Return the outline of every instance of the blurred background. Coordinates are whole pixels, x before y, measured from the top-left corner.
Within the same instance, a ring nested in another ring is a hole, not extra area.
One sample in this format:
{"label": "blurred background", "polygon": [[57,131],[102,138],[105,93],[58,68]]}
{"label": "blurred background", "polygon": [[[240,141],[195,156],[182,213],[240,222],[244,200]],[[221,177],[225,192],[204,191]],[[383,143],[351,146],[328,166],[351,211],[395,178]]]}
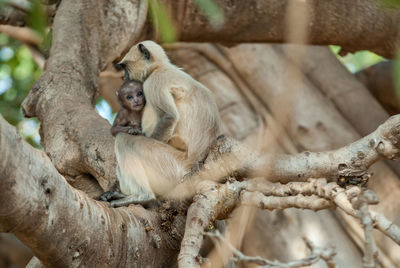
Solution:
{"label": "blurred background", "polygon": [[[55,11],[50,9],[45,10],[38,0],[29,1],[30,7],[21,5],[16,8],[23,10],[27,13],[27,27],[11,27],[0,25],[0,113],[6,120],[17,127],[22,137],[35,147],[40,149],[39,123],[37,119],[25,119],[21,111],[21,103],[35,82],[41,75],[45,59],[48,55],[51,44],[51,32],[49,26]],[[343,57],[338,55],[341,47],[331,46],[332,50],[346,67],[353,73],[375,64],[386,59],[367,51],[360,51],[354,54],[349,53]],[[150,1],[150,16],[153,21],[158,21],[162,41],[168,43],[176,41],[176,35],[174,27],[165,8],[156,1]],[[223,14],[216,4],[211,0],[203,1],[193,0],[217,28],[223,21]],[[98,113],[112,124],[115,114],[111,107],[103,98],[99,96],[96,106]],[[0,0],[0,9],[8,8],[12,5],[17,5],[19,1]],[[398,0],[383,0],[389,4],[396,4]]]}
{"label": "blurred background", "polygon": [[[40,77],[42,70],[35,61],[31,51],[25,44],[8,36],[0,32],[0,112],[6,120],[17,127],[22,137],[35,147],[40,148],[39,123],[37,119],[27,119],[23,117],[20,105],[36,80]],[[344,57],[337,56],[349,70],[353,73],[375,64],[386,59],[367,51],[361,51],[354,54],[349,54]],[[96,108],[100,115],[105,118],[112,124],[116,111],[112,111],[111,107],[103,98],[99,97]],[[331,46],[332,52],[338,53],[341,47]]]}

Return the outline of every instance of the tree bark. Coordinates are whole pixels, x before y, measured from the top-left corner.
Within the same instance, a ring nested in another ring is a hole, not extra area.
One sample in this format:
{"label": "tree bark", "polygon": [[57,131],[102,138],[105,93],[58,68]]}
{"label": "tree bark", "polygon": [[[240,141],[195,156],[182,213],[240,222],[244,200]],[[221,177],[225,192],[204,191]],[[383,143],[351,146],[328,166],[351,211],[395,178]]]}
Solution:
{"label": "tree bark", "polygon": [[[194,77],[212,90],[218,100],[229,102],[231,96],[239,96],[238,103],[246,103],[255,112],[258,124],[252,127],[248,125],[248,112],[242,107],[228,117],[223,120],[226,129],[243,131],[247,131],[247,135],[232,135],[243,140],[253,148],[265,152],[282,152],[281,147],[293,153],[295,148],[285,131],[279,127],[280,122],[275,121],[278,116],[272,117],[266,108],[265,100],[270,92],[274,92],[280,86],[268,84],[279,82],[282,74],[274,73],[281,71],[269,66],[268,71],[273,73],[268,76],[261,74],[262,81],[254,78],[252,68],[264,68],[253,61],[241,60],[237,63],[229,59],[218,46],[205,44],[198,45],[180,44],[179,49],[171,54],[173,61]],[[231,236],[237,247],[243,246],[243,251],[252,256],[257,255],[282,261],[287,261],[298,258],[301,252],[307,253],[301,236],[309,235],[312,228],[318,230],[320,246],[328,246],[332,244],[342,244],[344,247],[337,247],[338,255],[336,260],[339,265],[361,266],[361,261],[360,253],[349,237],[345,230],[341,228],[339,223],[330,211],[313,212],[288,209],[289,210],[272,212],[264,211],[256,213],[254,222],[250,216],[243,218],[239,216],[232,216],[227,228],[231,231]],[[280,62],[276,61],[264,50],[258,58],[268,61],[272,60],[271,65],[281,67]],[[324,142],[326,133],[313,137],[313,143]],[[233,215],[250,215],[254,213],[253,209],[246,208],[243,213]],[[258,46],[244,45],[242,49],[254,50]],[[238,234],[240,229],[247,230],[241,239]],[[231,54],[241,55],[240,50]],[[253,82],[261,82],[254,88]],[[288,108],[287,104],[279,107]],[[246,67],[241,65],[246,61]],[[330,236],[333,231],[336,236]],[[231,230],[230,225],[236,226]],[[331,226],[329,230],[324,227]],[[282,94],[286,94],[282,89]]]}
{"label": "tree bark", "polygon": [[[325,95],[331,100],[346,120],[351,123],[355,130],[362,136],[369,134],[379,125],[389,118],[389,114],[385,111],[378,101],[370,93],[363,84],[354,77],[327,47],[317,47],[313,46],[305,47],[280,46],[278,45],[274,47],[282,51],[284,55],[288,57],[296,63],[296,55],[290,53],[291,49],[303,50],[305,55],[297,64],[307,78]],[[397,176],[400,176],[400,166],[392,161],[385,162],[396,172]],[[386,81],[394,83],[393,78],[385,76]],[[393,96],[393,102],[396,102],[396,96]],[[396,94],[393,91],[392,95]]]}
{"label": "tree bark", "polygon": [[[298,150],[322,151],[339,147],[360,137],[354,129],[340,114],[330,100],[320,93],[303,74],[298,74],[297,77],[289,76],[292,67],[289,62],[284,60],[273,47],[265,45],[241,45],[228,50],[224,50],[236,69],[245,76],[248,83],[256,95],[265,102],[276,118],[280,118],[290,136],[295,142]],[[370,169],[375,174],[369,182],[369,187],[376,191],[381,200],[377,210],[386,215],[391,215],[391,219],[398,223],[400,219],[395,211],[393,204],[399,201],[396,196],[400,193],[400,183],[398,177],[386,166],[382,163],[378,163]],[[378,242],[379,246],[396,264],[399,260],[400,253],[393,254],[393,245],[391,241],[379,238]],[[252,64],[242,65],[248,58],[252,58]],[[385,178],[386,183],[381,183],[378,178]]]}
{"label": "tree bark", "polygon": [[[44,74],[35,85],[23,104],[23,110],[26,116],[30,117],[37,116],[41,123],[40,131],[44,148],[56,167],[69,181],[86,180],[87,183],[74,185],[93,185],[93,177],[104,190],[109,189],[116,181],[115,169],[114,140],[110,132],[110,126],[108,122],[97,114],[94,107],[97,95],[97,87],[99,70],[104,68],[105,64],[117,58],[124,49],[135,41],[132,37],[137,37],[143,27],[147,11],[147,5],[139,1],[128,2],[122,1],[63,1],[60,5],[53,24],[53,43]],[[102,192],[98,190],[93,196],[97,196]],[[82,190],[89,191],[85,186]]]}
{"label": "tree bark", "polygon": [[[145,210],[140,206],[134,206],[116,209],[110,208],[107,203],[95,201],[82,192],[71,187],[57,171],[45,153],[35,149],[21,139],[15,129],[0,116],[0,156],[0,186],[4,191],[0,198],[0,232],[13,232],[24,244],[28,246],[45,267],[114,267],[149,266],[153,267],[170,266],[175,263],[184,224],[184,218],[178,215],[173,217],[175,221],[163,226],[160,214]],[[158,257],[154,258],[154,251],[157,251]]]}
{"label": "tree bark", "polygon": [[[344,1],[325,0],[321,1],[306,1],[305,3],[309,22],[306,29],[307,35],[307,43],[317,45],[338,45],[350,52],[361,50],[369,50],[388,58],[395,58],[396,48],[400,42],[399,36],[400,10],[381,6],[377,0],[357,1]],[[261,1],[215,0],[216,4],[222,9],[224,16],[224,23],[217,27],[210,22],[204,13],[200,11],[194,1],[187,0],[183,1],[163,0],[171,12],[178,30],[180,41],[201,42],[220,42],[226,44],[234,44],[248,42],[257,42],[280,43],[288,41],[288,31],[287,18],[289,1],[265,0]]]}
{"label": "tree bark", "polygon": [[[109,267],[128,266],[157,266],[174,264],[183,227],[181,218],[176,216],[167,231],[161,229],[165,219],[162,215],[136,207],[110,209],[69,186],[56,169],[74,185],[94,197],[115,182],[115,160],[113,152],[113,139],[109,131],[109,124],[97,115],[94,108],[96,98],[99,72],[141,37],[149,37],[155,32],[146,24],[147,1],[61,1],[53,26],[53,44],[44,74],[36,84],[22,106],[27,116],[37,116],[41,122],[41,137],[47,156],[32,149],[22,142],[4,121],[0,121],[0,155],[5,156],[0,159],[0,183],[3,189],[11,189],[1,196],[0,230],[13,232],[32,249],[45,266],[89,265],[93,263]],[[174,53],[176,62],[213,90],[224,122],[222,131],[263,149],[271,148],[293,152],[305,149],[314,151],[336,148],[359,138],[352,125],[343,118],[331,101],[321,94],[303,74],[297,72],[275,49],[268,46],[248,45],[231,49],[209,46],[205,50],[179,50]],[[379,8],[375,0],[360,2],[314,1],[308,6],[310,19],[307,30],[310,44],[338,44],[350,51],[369,49],[388,57],[393,57],[395,46],[399,44],[398,23],[400,15],[398,11]],[[287,38],[285,25],[288,1],[264,1],[248,2],[218,0],[225,13],[225,24],[216,29],[191,1],[164,1],[174,12],[181,40],[198,41],[215,41],[233,44],[239,42],[284,42]],[[343,230],[332,213],[302,213],[290,211],[268,214],[254,223],[262,226],[256,236],[267,241],[270,252],[265,252],[265,244],[253,252],[261,251],[282,260],[297,257],[298,248],[306,249],[300,242],[300,233],[312,234],[319,230],[324,243],[342,244],[339,250],[339,263],[359,266],[361,258],[356,246],[347,235],[348,224]],[[399,223],[395,207],[400,190],[398,179],[384,164],[378,164],[374,171],[387,181],[371,180],[372,186],[383,199],[378,209]],[[379,260],[383,263],[386,259],[397,261],[400,254],[386,239],[378,238],[378,245],[389,258]],[[278,240],[294,247],[275,247]],[[246,219],[240,227],[243,231],[249,223]],[[288,223],[298,221],[300,227]],[[15,150],[15,156],[11,156],[10,149]]]}

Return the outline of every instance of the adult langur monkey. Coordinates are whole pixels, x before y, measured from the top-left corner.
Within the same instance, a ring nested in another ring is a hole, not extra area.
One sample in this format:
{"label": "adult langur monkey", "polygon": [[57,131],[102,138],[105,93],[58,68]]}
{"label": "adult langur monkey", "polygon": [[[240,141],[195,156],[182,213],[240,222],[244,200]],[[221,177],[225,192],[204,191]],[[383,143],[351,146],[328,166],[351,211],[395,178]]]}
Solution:
{"label": "adult langur monkey", "polygon": [[214,143],[220,133],[220,116],[216,103],[210,90],[177,67],[170,62],[162,47],[151,41],[143,41],[132,47],[117,67],[125,69],[125,78],[142,82],[146,103],[142,119],[142,129],[144,136],[134,136],[123,133],[118,133],[115,143],[115,151],[118,165],[117,170],[117,175],[124,198],[112,201],[110,206],[122,206],[132,203],[145,203],[153,200],[158,196],[169,198],[179,198],[179,193],[173,190],[179,182],[191,169],[197,162],[204,160],[212,143]]}

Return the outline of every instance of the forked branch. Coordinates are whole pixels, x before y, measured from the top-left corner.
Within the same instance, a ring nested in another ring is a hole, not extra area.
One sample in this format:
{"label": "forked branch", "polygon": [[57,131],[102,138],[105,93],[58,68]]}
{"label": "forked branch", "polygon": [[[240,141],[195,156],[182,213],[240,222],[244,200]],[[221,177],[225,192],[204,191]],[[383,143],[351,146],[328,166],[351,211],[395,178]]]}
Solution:
{"label": "forked branch", "polygon": [[[266,175],[268,179],[273,179],[286,182],[292,180],[288,184],[273,183],[263,178],[259,178],[241,182],[235,181],[220,185],[202,180],[196,187],[197,196],[189,209],[184,238],[182,242],[179,263],[181,267],[198,267],[198,255],[202,241],[202,231],[209,226],[213,220],[223,218],[239,205],[247,205],[271,210],[275,209],[296,208],[317,210],[338,207],[350,215],[362,219],[366,235],[366,263],[373,263],[376,248],[370,231],[372,227],[380,230],[398,244],[400,235],[399,228],[382,216],[369,212],[368,207],[362,203],[354,209],[351,201],[362,200],[368,192],[359,186],[348,186],[344,188],[333,182],[328,183],[326,179],[314,179],[304,182],[307,179],[313,177],[346,178],[344,185],[349,185],[364,182],[369,176],[367,172],[368,167],[380,159],[387,158],[393,160],[400,156],[400,114],[390,118],[375,131],[369,135],[349,145],[334,151],[317,153],[304,153],[296,155],[270,156],[264,156],[259,158],[241,144],[232,140],[222,143],[223,147],[212,152],[203,169],[189,179],[202,178],[206,175],[213,180],[226,172],[232,173],[245,170],[250,174]],[[378,200],[369,199],[367,203],[376,202]],[[369,223],[366,219],[371,219]]]}
{"label": "forked branch", "polygon": [[273,261],[260,257],[256,256],[256,257],[247,256],[237,249],[228,241],[224,237],[218,230],[214,233],[210,232],[206,232],[205,235],[214,238],[216,244],[218,240],[224,243],[232,252],[234,256],[233,259],[234,262],[243,262],[256,264],[266,268],[289,268],[302,267],[314,264],[320,260],[324,260],[327,264],[329,268],[336,267],[333,258],[336,254],[334,247],[328,248],[321,248],[316,246],[313,242],[306,238],[303,238],[305,242],[307,247],[311,252],[311,254],[301,259],[285,263],[277,261],[278,260]]}

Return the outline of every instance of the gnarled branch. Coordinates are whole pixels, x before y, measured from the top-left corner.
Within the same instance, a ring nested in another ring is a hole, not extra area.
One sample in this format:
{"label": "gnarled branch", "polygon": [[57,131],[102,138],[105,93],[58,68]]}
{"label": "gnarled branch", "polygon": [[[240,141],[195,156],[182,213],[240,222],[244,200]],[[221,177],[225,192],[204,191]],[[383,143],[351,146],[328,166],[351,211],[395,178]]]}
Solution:
{"label": "gnarled branch", "polygon": [[[148,211],[139,206],[115,209],[110,208],[107,204],[93,200],[84,193],[69,186],[63,177],[58,173],[45,153],[33,148],[20,137],[14,127],[10,126],[0,115],[0,187],[2,191],[0,198],[0,232],[13,232],[25,245],[31,249],[45,267],[90,266],[116,267],[141,266],[158,266],[175,263],[180,235],[183,229],[183,221],[177,216],[176,221],[172,222],[168,228],[161,230],[161,214]],[[159,258],[154,258],[145,252],[160,248]],[[176,239],[171,239],[171,232]]]}

